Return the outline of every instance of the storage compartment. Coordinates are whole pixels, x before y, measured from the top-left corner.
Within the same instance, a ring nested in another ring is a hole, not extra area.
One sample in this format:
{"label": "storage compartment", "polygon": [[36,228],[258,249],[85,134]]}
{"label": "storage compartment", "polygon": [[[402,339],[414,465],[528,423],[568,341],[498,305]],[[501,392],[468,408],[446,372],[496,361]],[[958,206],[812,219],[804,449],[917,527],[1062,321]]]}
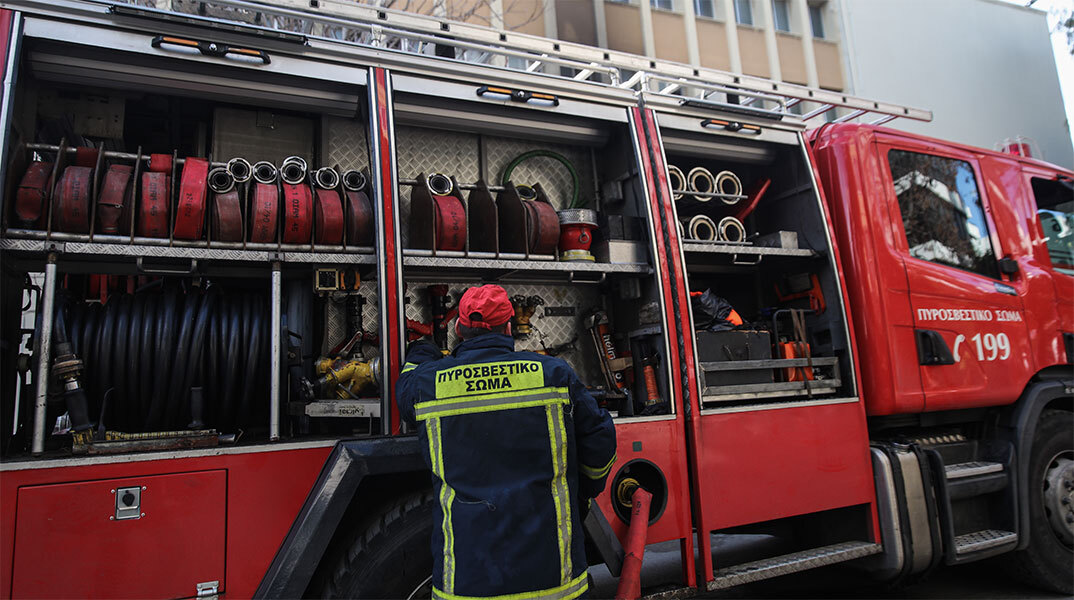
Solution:
{"label": "storage compartment", "polygon": [[[700,372],[704,373],[702,400],[705,408],[736,407],[778,401],[822,399],[854,394],[849,363],[849,346],[835,269],[829,254],[826,228],[810,173],[795,135],[782,143],[775,138],[755,140],[717,134],[665,129],[663,135],[668,154],[669,173],[691,292],[696,295],[707,290],[726,301],[741,318],[741,322],[714,322],[692,305]],[[743,354],[748,339],[749,358]]]}
{"label": "storage compartment", "polygon": [[[521,108],[488,102],[466,102],[409,91],[396,92],[396,135],[408,340],[430,332],[445,351],[458,343],[452,327],[440,328],[468,286],[491,282],[504,286],[515,305],[514,331],[516,348],[560,356],[572,366],[596,398],[618,417],[673,413],[668,378],[668,354],[659,284],[652,267],[649,217],[624,107],[586,106],[582,116],[567,108],[576,103],[565,101],[558,107]],[[412,89],[404,79],[399,89]]]}
{"label": "storage compartment", "polygon": [[[379,433],[383,406],[379,301],[375,259],[376,223],[369,173],[366,69],[273,53],[271,66],[155,52],[147,37],[141,53],[135,38],[119,52],[96,43],[116,33],[75,23],[45,33],[71,29],[73,43],[33,37],[36,27],[28,25],[14,98],[8,153],[3,159],[5,200],[0,217],[5,268],[12,271],[3,305],[4,343],[25,354],[18,383],[6,376],[0,410],[21,424],[2,433],[5,458],[30,450],[46,265],[55,259],[57,269],[44,449],[47,455],[102,454],[256,443],[294,436],[346,436]],[[280,368],[273,370],[274,341],[278,343]],[[63,391],[77,384],[77,397]]]}
{"label": "storage compartment", "polygon": [[144,477],[23,487],[18,490],[17,506],[9,508],[16,514],[12,597],[29,598],[106,597],[110,598],[193,597],[216,586],[215,592],[224,593],[227,481],[226,470],[218,470]]}

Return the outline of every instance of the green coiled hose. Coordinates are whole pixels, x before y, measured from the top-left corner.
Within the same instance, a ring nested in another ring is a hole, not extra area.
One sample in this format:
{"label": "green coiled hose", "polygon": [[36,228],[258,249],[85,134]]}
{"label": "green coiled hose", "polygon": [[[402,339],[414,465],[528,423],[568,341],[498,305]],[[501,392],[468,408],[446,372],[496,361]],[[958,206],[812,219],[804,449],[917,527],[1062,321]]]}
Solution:
{"label": "green coiled hose", "polygon": [[584,203],[580,201],[580,180],[576,169],[572,162],[564,156],[554,151],[541,149],[529,151],[521,154],[512,159],[505,168],[501,180],[501,185],[507,185],[515,168],[524,161],[532,158],[543,157],[551,158],[561,163],[569,172],[571,176],[573,184],[573,189],[571,199],[567,207],[572,209],[585,207]]}

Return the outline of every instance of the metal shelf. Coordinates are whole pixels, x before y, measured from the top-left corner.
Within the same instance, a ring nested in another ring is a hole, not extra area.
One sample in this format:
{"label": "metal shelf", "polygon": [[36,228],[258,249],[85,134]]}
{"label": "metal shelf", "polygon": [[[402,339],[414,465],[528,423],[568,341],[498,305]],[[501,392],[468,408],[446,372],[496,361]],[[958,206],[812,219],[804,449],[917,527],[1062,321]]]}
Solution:
{"label": "metal shelf", "polygon": [[685,253],[770,256],[797,257],[810,258],[819,256],[818,252],[810,249],[796,248],[792,249],[777,247],[756,246],[749,244],[739,244],[724,242],[713,242],[689,240],[683,240],[683,249]]}
{"label": "metal shelf", "polygon": [[405,250],[403,258],[404,267],[419,269],[423,268],[434,269],[462,269],[498,271],[535,271],[603,273],[632,273],[647,274],[651,272],[651,268],[648,264],[632,263],[568,262],[555,261],[552,257],[532,256],[528,259],[522,254],[501,254],[498,259],[493,254],[486,258],[414,255],[413,251]]}
{"label": "metal shelf", "polygon": [[204,247],[190,247],[69,241],[10,239],[0,239],[0,251],[7,251],[46,254],[53,251],[71,255],[102,256],[125,258],[171,258],[216,261],[266,262],[275,261],[296,263],[373,264],[377,261],[370,248],[366,253],[353,252],[325,251],[303,249],[289,249],[285,247],[274,247],[270,249],[235,249]]}
{"label": "metal shelf", "polygon": [[627,273],[648,274],[652,269],[646,264],[622,263],[561,262],[552,260],[518,259],[491,259],[409,256],[403,256],[403,264],[405,268],[420,269],[448,269],[494,271],[498,272],[511,271],[534,272],[581,273]]}
{"label": "metal shelf", "polygon": [[804,382],[787,382],[717,386],[706,386],[702,392],[702,403],[725,402],[801,396],[817,396],[835,393],[842,383],[840,378],[810,380],[808,392]]}

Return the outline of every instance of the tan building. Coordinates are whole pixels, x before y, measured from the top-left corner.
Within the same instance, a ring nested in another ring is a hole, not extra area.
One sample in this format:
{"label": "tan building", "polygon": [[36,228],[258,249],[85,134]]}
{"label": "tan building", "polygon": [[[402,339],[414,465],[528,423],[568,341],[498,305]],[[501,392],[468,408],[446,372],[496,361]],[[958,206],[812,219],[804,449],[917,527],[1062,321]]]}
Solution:
{"label": "tan building", "polygon": [[[411,0],[405,9],[548,37],[695,65],[838,91],[844,90],[843,68],[839,41],[840,21],[836,3],[823,0]],[[403,9],[398,1],[386,5]]]}

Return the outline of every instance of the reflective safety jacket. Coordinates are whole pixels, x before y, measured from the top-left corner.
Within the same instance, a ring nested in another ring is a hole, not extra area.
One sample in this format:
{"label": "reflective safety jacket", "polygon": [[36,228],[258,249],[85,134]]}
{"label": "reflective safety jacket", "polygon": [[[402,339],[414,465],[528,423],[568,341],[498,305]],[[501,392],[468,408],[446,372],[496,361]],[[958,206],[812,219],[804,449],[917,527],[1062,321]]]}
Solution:
{"label": "reflective safety jacket", "polygon": [[462,342],[452,355],[441,358],[439,351],[427,344],[410,350],[397,386],[397,403],[405,422],[418,424],[439,503],[433,522],[433,598],[452,600],[510,595],[511,600],[568,600],[584,593],[588,587],[581,507],[602,490],[615,458],[615,432],[609,413],[598,406],[566,361],[530,352],[515,352],[512,337],[490,333]]}

